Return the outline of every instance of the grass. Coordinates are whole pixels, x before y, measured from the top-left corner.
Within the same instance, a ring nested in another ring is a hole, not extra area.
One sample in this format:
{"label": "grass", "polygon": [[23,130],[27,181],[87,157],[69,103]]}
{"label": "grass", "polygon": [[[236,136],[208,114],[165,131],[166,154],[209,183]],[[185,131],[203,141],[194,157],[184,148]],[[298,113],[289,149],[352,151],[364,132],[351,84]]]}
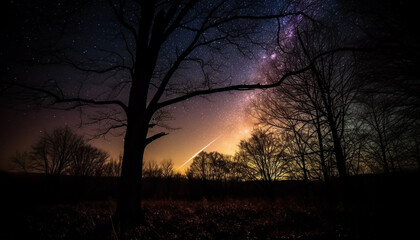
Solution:
{"label": "grass", "polygon": [[[339,205],[329,209],[313,204],[307,204],[298,199],[285,197],[272,200],[244,199],[235,199],[216,201],[188,201],[148,200],[144,201],[143,206],[145,217],[145,224],[140,226],[128,233],[130,239],[271,239],[355,239],[363,237],[360,232],[355,232],[356,228],[360,228],[357,223],[359,219],[349,225],[348,220],[348,213]],[[100,202],[86,202],[40,206],[28,209],[16,215],[10,219],[9,234],[0,239],[117,239],[113,227],[111,218],[116,204],[112,201],[102,201]]]}
{"label": "grass", "polygon": [[[241,196],[231,197],[218,197],[208,201],[205,197],[200,200],[143,200],[143,206],[145,223],[128,233],[129,239],[257,239],[382,239],[386,238],[403,239],[416,231],[419,221],[420,198],[418,192],[418,175],[393,177],[370,176],[353,180],[351,197],[344,203],[337,198],[327,201],[321,191],[315,188],[307,201],[301,195],[289,193],[270,197],[245,197]],[[1,214],[0,239],[98,239],[109,240],[117,239],[113,226],[112,218],[116,205],[114,200],[87,200],[82,198],[78,201],[76,196],[68,200],[67,196],[50,201],[51,195],[39,196],[39,190],[34,187],[27,188],[35,181],[24,181],[18,184],[11,185],[11,178],[6,178],[2,187],[4,203],[0,205]],[[288,187],[299,187],[299,185],[291,185]],[[6,189],[7,185],[13,186]]]}
{"label": "grass", "polygon": [[209,201],[205,200],[198,202],[179,202],[163,201],[145,202],[144,206],[147,225],[139,228],[132,236],[139,239],[289,239],[325,236],[330,226],[319,214],[309,207],[304,207],[300,204],[286,202],[280,199],[276,201],[240,200]]}
{"label": "grass", "polygon": [[[333,219],[312,206],[308,206],[295,199],[277,199],[272,201],[262,200],[235,200],[209,201],[205,200],[199,201],[156,201],[148,200],[143,203],[143,207],[146,221],[144,225],[140,226],[128,233],[131,239],[326,239],[345,239],[345,233],[338,222],[332,222]],[[12,230],[6,238],[25,239],[117,239],[113,229],[111,217],[115,207],[115,202],[85,202],[74,204],[63,204],[33,208],[15,216],[13,222],[18,228],[10,226],[8,230]]]}

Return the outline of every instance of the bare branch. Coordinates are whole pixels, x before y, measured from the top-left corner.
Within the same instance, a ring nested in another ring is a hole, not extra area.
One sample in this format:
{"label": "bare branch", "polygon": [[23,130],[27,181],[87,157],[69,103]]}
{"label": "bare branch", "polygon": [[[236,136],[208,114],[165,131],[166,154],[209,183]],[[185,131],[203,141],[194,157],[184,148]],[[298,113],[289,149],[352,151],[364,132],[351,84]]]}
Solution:
{"label": "bare branch", "polygon": [[113,10],[115,15],[117,18],[117,19],[122,25],[123,26],[130,31],[133,36],[136,37],[138,36],[137,30],[125,20],[124,15],[124,6],[123,1],[117,1],[120,3],[114,3],[116,2],[112,0],[108,0],[109,4]]}
{"label": "bare branch", "polygon": [[273,88],[278,86],[286,79],[292,76],[298,75],[307,71],[313,68],[313,66],[318,59],[328,55],[333,54],[339,52],[347,51],[354,52],[363,52],[372,51],[378,47],[370,48],[343,47],[326,51],[314,57],[311,62],[307,66],[303,67],[298,70],[292,71],[286,73],[280,78],[276,82],[269,84],[247,84],[235,85],[219,88],[199,90],[185,94],[185,95],[174,98],[157,104],[156,109],[162,108],[172,104],[180,102],[196,96],[207,95],[215,93],[234,91],[242,91],[260,89],[266,89]]}
{"label": "bare branch", "polygon": [[147,138],[146,141],[146,145],[147,145],[156,140],[164,136],[168,135],[168,133],[162,132],[159,133]]}
{"label": "bare branch", "polygon": [[45,94],[48,98],[52,98],[54,102],[53,101],[52,105],[60,103],[74,103],[78,104],[72,108],[74,108],[79,106],[88,105],[116,105],[123,109],[126,114],[128,113],[128,107],[122,102],[118,100],[99,100],[80,98],[79,97],[69,98],[64,97],[62,94],[58,95],[50,91],[45,88],[39,88],[26,85],[15,82],[9,82],[8,85],[15,86],[35,92]]}

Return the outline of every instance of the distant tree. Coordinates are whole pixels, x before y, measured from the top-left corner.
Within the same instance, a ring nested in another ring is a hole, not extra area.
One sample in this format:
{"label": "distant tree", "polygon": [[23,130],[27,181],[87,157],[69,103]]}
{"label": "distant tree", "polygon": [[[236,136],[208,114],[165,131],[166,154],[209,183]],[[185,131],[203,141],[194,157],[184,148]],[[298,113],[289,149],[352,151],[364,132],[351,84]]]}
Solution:
{"label": "distant tree", "polygon": [[32,152],[17,153],[12,159],[14,166],[14,170],[26,172],[41,172],[47,175],[59,175],[66,174],[80,176],[100,176],[108,172],[114,176],[119,175],[120,164],[114,163],[106,163],[109,157],[109,154],[85,142],[82,136],[77,135],[68,127],[54,129],[52,133],[44,132],[38,140],[32,147]]}
{"label": "distant tree", "polygon": [[170,178],[174,176],[173,163],[171,159],[164,159],[160,164],[161,171],[162,173],[162,177],[165,178]]}
{"label": "distant tree", "polygon": [[186,175],[179,172],[175,172],[172,177],[172,179],[178,179],[178,180],[182,179],[186,179],[187,177]]}
{"label": "distant tree", "polygon": [[144,162],[143,167],[143,177],[146,178],[172,178],[175,174],[173,168],[173,163],[171,159],[164,159],[163,161],[159,163],[154,160],[149,160]]}
{"label": "distant tree", "polygon": [[202,152],[196,156],[193,160],[193,162],[187,170],[186,173],[189,178],[194,178],[204,180],[228,180],[230,175],[230,169],[231,161],[229,156],[216,152],[212,152],[208,153],[206,152]]}
{"label": "distant tree", "polygon": [[[253,114],[262,126],[269,127],[274,130],[278,134],[282,136],[291,159],[294,163],[289,166],[290,177],[296,179],[302,179],[306,182],[310,179],[309,168],[314,165],[314,159],[313,155],[319,154],[322,163],[326,162],[325,161],[323,145],[318,147],[313,143],[316,138],[317,134],[315,123],[317,117],[310,100],[302,91],[305,87],[296,79],[292,80],[290,79],[281,86],[277,88],[260,95],[253,103]],[[321,142],[325,137],[321,136]]]}
{"label": "distant tree", "polygon": [[208,154],[208,158],[210,166],[211,166],[210,177],[211,180],[227,180],[229,176],[230,172],[230,156],[225,155],[217,152],[211,152],[209,153]]}
{"label": "distant tree", "polygon": [[119,177],[121,173],[122,156],[120,156],[118,160],[112,159],[111,159],[108,161],[102,166],[101,173],[100,175],[102,176],[115,177]]}
{"label": "distant tree", "polygon": [[239,145],[239,150],[237,153],[238,157],[245,167],[248,177],[251,179],[266,181],[271,181],[280,180],[286,176],[288,171],[289,158],[284,145],[279,137],[269,131],[260,129],[257,129],[252,132],[250,139],[242,140]]}
{"label": "distant tree", "polygon": [[147,160],[149,161],[144,161],[143,170],[143,178],[157,178],[162,177],[162,170],[159,165],[155,160]]}
{"label": "distant tree", "polygon": [[25,173],[26,173],[30,172],[32,168],[33,168],[30,154],[27,152],[22,152],[24,153],[18,152],[16,152],[15,156],[12,157],[11,161],[13,165],[11,170],[22,171]]}
{"label": "distant tree", "polygon": [[73,159],[70,161],[67,172],[68,174],[78,176],[90,176],[101,175],[105,164],[109,157],[109,154],[97,148],[85,143],[81,146],[76,149],[75,150]]}
{"label": "distant tree", "polygon": [[196,179],[207,180],[208,176],[209,168],[206,156],[208,154],[204,151],[200,153],[195,157],[194,158],[192,163],[186,171],[186,175],[191,179]]}
{"label": "distant tree", "polygon": [[237,152],[232,158],[232,160],[230,163],[230,175],[229,179],[232,181],[241,181],[254,180],[251,178],[249,178],[248,170],[246,164],[239,155]]}
{"label": "distant tree", "polygon": [[32,166],[35,171],[42,172],[48,175],[60,176],[72,163],[76,159],[78,150],[84,145],[83,137],[76,135],[70,128],[66,126],[67,127],[54,129],[52,133],[44,132],[43,134],[32,148],[31,157]]}
{"label": "distant tree", "polygon": [[388,98],[388,95],[380,94],[368,94],[361,97],[363,99],[359,101],[360,107],[359,117],[362,122],[365,133],[365,154],[369,156],[371,163],[372,170],[381,169],[380,171],[387,173],[399,171],[402,169],[413,168],[412,165],[416,165],[416,158],[410,158],[416,151],[416,141],[412,134],[415,130],[416,122],[405,114],[406,109],[401,107],[395,98]]}

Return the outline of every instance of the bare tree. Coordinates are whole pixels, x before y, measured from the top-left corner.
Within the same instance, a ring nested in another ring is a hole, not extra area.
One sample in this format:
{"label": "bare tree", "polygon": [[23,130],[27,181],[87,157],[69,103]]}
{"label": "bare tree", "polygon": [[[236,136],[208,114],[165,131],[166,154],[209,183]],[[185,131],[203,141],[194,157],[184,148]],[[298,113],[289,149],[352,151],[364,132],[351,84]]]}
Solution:
{"label": "bare tree", "polygon": [[121,173],[122,157],[121,155],[120,158],[118,160],[112,159],[111,159],[108,161],[102,166],[101,173],[100,175],[102,176],[115,177],[119,177]]}
{"label": "bare tree", "polygon": [[226,155],[216,152],[210,152],[208,155],[209,160],[209,164],[213,167],[211,167],[210,179],[215,180],[225,180],[225,181],[229,178],[230,170],[230,164],[231,160],[230,156]]}
{"label": "bare tree", "polygon": [[[355,88],[353,78],[352,61],[348,60],[351,56],[340,54],[333,54],[320,59],[312,66],[311,75],[314,85],[319,92],[321,101],[319,110],[325,119],[330,131],[339,176],[344,179],[347,175],[347,171],[344,141],[344,136],[346,128],[346,117],[351,103],[355,95]],[[306,35],[304,40],[300,33],[298,38],[304,53],[304,57],[308,61],[312,62],[312,56],[322,49],[326,43],[333,44],[337,44],[338,39],[323,39],[317,43],[321,45],[313,45],[314,41],[312,34]],[[325,37],[325,34],[321,36]]]}
{"label": "bare tree", "polygon": [[143,177],[146,178],[158,178],[162,177],[162,170],[159,165],[155,160],[151,160],[147,161],[144,161],[143,170]]}
{"label": "bare tree", "polygon": [[240,159],[246,167],[246,171],[250,178],[256,180],[271,181],[280,180],[285,177],[286,177],[288,170],[289,159],[285,150],[286,149],[281,140],[281,139],[274,134],[265,130],[257,129],[253,131],[252,135],[249,139],[240,141],[239,150],[237,154]]}
{"label": "bare tree", "polygon": [[93,176],[98,175],[98,176],[102,175],[101,171],[102,172],[105,164],[109,157],[109,154],[97,148],[85,143],[81,146],[75,149],[73,160],[69,164],[68,168],[66,171],[68,174],[78,176]]}
{"label": "bare tree", "polygon": [[[324,180],[328,181],[332,169],[329,153],[332,148],[335,152],[338,166],[344,160],[343,138],[346,127],[345,122],[348,110],[355,92],[351,77],[353,69],[348,55],[341,53],[334,53],[317,59],[312,66],[310,71],[289,78],[280,86],[264,93],[254,104],[254,113],[261,124],[275,128],[290,135],[295,144],[291,150],[297,154],[297,164],[301,166],[304,179],[308,179],[308,167],[311,165],[316,168],[313,163],[317,161]],[[302,65],[311,60],[311,56],[321,52],[336,48],[339,44],[337,34],[330,29],[323,26],[306,27],[308,23],[304,22],[294,28],[296,32],[294,38],[277,39],[277,47],[274,51],[278,57],[271,59],[262,71],[266,80],[270,83],[287,69]],[[344,177],[347,173],[345,167],[341,172]]]}
{"label": "bare tree", "polygon": [[25,173],[26,173],[30,172],[33,168],[30,154],[27,152],[20,153],[22,152],[16,152],[15,156],[13,156],[11,160],[13,164],[13,165],[12,169],[18,171],[22,171]]}
{"label": "bare tree", "polygon": [[229,170],[229,180],[234,181],[241,181],[254,180],[250,178],[249,179],[249,175],[247,171],[247,167],[245,163],[242,160],[239,154],[234,154],[236,155],[232,156],[232,160],[229,165],[230,165]]}
{"label": "bare tree", "polygon": [[146,178],[170,178],[174,176],[173,163],[171,159],[164,159],[163,161],[159,163],[154,160],[144,161],[143,170],[143,177]]}
{"label": "bare tree", "polygon": [[35,144],[32,148],[31,157],[32,165],[34,170],[49,175],[59,176],[65,171],[76,158],[76,151],[83,146],[84,142],[83,138],[73,133],[69,127],[55,129],[52,133],[45,132]]}
{"label": "bare tree", "polygon": [[48,175],[57,175],[66,174],[78,176],[102,176],[105,168],[111,166],[106,166],[109,154],[87,143],[83,139],[83,137],[76,134],[68,127],[54,129],[52,133],[45,132],[35,144],[32,148],[32,152],[17,153],[12,159],[13,164],[15,165],[14,170],[22,171],[26,173],[31,172],[42,172]]}
{"label": "bare tree", "polygon": [[231,162],[229,156],[216,152],[212,152],[208,153],[206,152],[202,152],[196,156],[193,160],[193,162],[187,170],[186,173],[189,178],[194,178],[204,180],[229,180],[230,169],[229,167]]}
{"label": "bare tree", "polygon": [[407,152],[416,141],[411,141],[410,132],[416,132],[411,126],[415,126],[415,121],[404,113],[407,109],[401,107],[394,97],[389,99],[387,95],[377,94],[365,94],[359,98],[360,109],[359,116],[362,122],[365,133],[365,153],[371,161],[371,166],[374,171],[379,167],[383,172],[387,173],[399,171],[402,169],[413,168],[407,166],[412,165],[409,160]]}
{"label": "bare tree", "polygon": [[253,109],[252,113],[257,119],[260,125],[273,129],[277,134],[282,135],[291,158],[295,163],[296,168],[290,169],[291,176],[301,176],[305,183],[309,178],[309,169],[311,165],[315,165],[309,160],[313,160],[312,155],[319,154],[324,157],[323,146],[316,150],[312,143],[315,135],[314,124],[316,117],[313,106],[303,91],[303,85],[295,77],[294,81],[290,79],[281,86],[277,88],[260,95],[254,102],[252,107]]}
{"label": "bare tree", "polygon": [[162,177],[165,178],[172,178],[174,176],[173,163],[171,159],[164,159],[160,164],[160,165],[162,172]]}

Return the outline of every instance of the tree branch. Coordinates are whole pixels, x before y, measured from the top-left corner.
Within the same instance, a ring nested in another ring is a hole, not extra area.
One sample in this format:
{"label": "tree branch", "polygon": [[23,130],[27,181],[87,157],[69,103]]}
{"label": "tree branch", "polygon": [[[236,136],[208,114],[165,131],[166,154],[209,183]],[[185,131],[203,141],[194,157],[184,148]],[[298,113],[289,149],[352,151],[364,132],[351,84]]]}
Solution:
{"label": "tree branch", "polygon": [[146,139],[146,146],[152,142],[164,136],[168,135],[168,133],[162,132],[159,133],[154,135]]}
{"label": "tree branch", "polygon": [[219,88],[199,90],[192,92],[186,94],[157,104],[155,109],[159,109],[167,106],[173,104],[186,100],[193,97],[212,94],[215,93],[234,91],[242,91],[260,89],[267,89],[279,86],[284,80],[292,76],[298,75],[312,69],[315,63],[318,59],[330,54],[344,51],[357,52],[366,52],[371,51],[378,48],[376,46],[372,48],[364,48],[346,47],[329,50],[322,53],[318,55],[313,58],[309,65],[298,70],[291,71],[283,75],[280,79],[275,82],[271,84],[245,84],[235,85]]}
{"label": "tree branch", "polygon": [[46,89],[29,86],[15,82],[10,82],[9,85],[18,87],[32,91],[45,94],[46,95],[54,100],[53,104],[64,103],[77,103],[80,105],[84,104],[93,105],[116,105],[122,108],[127,115],[128,112],[128,107],[122,102],[118,100],[98,100],[81,98],[77,97],[71,98],[66,98],[62,95],[60,96]]}

